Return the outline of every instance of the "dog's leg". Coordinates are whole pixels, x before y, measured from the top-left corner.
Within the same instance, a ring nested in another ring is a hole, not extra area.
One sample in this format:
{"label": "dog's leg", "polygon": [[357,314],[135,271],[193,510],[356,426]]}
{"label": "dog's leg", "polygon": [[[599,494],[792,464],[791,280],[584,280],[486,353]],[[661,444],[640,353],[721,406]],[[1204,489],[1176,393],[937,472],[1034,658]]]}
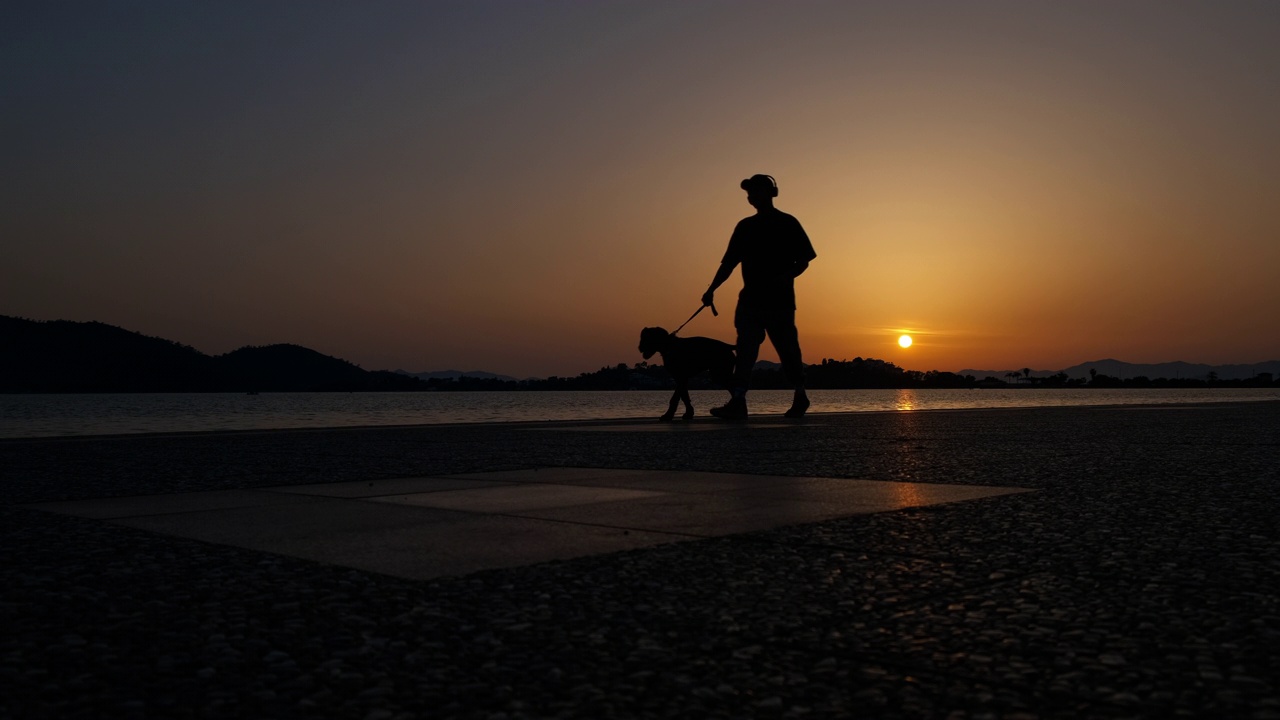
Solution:
{"label": "dog's leg", "polygon": [[689,420],[694,418],[694,411],[688,391],[687,381],[678,383],[677,391],[682,399],[686,409],[682,419]]}
{"label": "dog's leg", "polygon": [[669,406],[666,412],[658,420],[662,422],[668,422],[673,419],[680,400],[680,389],[678,383],[676,391],[673,394],[669,402]]}

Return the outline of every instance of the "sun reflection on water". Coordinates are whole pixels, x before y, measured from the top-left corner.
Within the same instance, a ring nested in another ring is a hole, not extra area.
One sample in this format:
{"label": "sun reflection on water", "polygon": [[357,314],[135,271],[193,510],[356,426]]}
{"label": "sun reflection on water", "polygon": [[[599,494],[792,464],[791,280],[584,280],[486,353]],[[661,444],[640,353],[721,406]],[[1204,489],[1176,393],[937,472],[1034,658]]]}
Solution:
{"label": "sun reflection on water", "polygon": [[908,411],[915,410],[919,404],[919,399],[915,391],[911,389],[898,389],[896,393],[894,400],[895,409],[901,411]]}

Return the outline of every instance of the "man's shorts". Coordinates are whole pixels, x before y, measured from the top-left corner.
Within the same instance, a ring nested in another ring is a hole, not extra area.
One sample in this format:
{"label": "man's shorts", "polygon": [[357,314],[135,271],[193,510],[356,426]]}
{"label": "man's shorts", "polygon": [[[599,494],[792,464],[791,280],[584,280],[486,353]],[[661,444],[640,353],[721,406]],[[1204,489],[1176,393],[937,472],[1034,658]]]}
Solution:
{"label": "man's shorts", "polygon": [[744,302],[740,300],[735,311],[734,325],[738,332],[739,344],[748,342],[758,345],[764,342],[766,334],[776,345],[780,340],[784,342],[796,337],[797,333],[795,325],[795,310],[793,306],[765,306]]}

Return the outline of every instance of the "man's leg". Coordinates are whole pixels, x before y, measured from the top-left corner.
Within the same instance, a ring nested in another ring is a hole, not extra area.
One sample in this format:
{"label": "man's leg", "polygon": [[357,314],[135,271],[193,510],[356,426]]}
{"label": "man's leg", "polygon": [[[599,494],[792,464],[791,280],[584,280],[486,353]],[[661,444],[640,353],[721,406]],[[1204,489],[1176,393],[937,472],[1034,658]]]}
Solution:
{"label": "man's leg", "polygon": [[759,348],[766,335],[764,324],[749,308],[745,308],[740,300],[735,313],[735,326],[737,330],[736,360],[732,386],[730,390],[732,396],[729,402],[720,407],[711,409],[712,415],[726,419],[744,419],[748,413],[745,398],[750,382],[750,377],[758,356]]}
{"label": "man's leg", "polygon": [[794,309],[787,309],[771,314],[767,328],[769,337],[777,352],[785,374],[794,389],[793,403],[790,409],[784,414],[788,417],[802,417],[810,405],[804,385],[804,369],[801,350],[798,340],[798,334],[794,321]]}

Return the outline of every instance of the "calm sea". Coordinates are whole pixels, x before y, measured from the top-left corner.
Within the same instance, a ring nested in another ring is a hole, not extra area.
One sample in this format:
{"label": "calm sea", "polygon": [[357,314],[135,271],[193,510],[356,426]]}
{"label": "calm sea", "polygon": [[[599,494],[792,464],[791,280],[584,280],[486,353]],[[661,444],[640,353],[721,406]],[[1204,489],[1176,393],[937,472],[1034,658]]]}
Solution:
{"label": "calm sea", "polygon": [[[458,392],[376,393],[148,394],[0,395],[0,438],[296,428],[654,418],[666,409],[669,391],[622,391],[618,392]],[[1280,400],[1280,389],[1072,389],[1046,390],[810,390],[813,413],[1132,404],[1154,404]],[[749,395],[752,413],[781,413],[790,405],[790,391],[758,390]],[[727,398],[724,391],[693,391],[691,395],[700,417]]]}

